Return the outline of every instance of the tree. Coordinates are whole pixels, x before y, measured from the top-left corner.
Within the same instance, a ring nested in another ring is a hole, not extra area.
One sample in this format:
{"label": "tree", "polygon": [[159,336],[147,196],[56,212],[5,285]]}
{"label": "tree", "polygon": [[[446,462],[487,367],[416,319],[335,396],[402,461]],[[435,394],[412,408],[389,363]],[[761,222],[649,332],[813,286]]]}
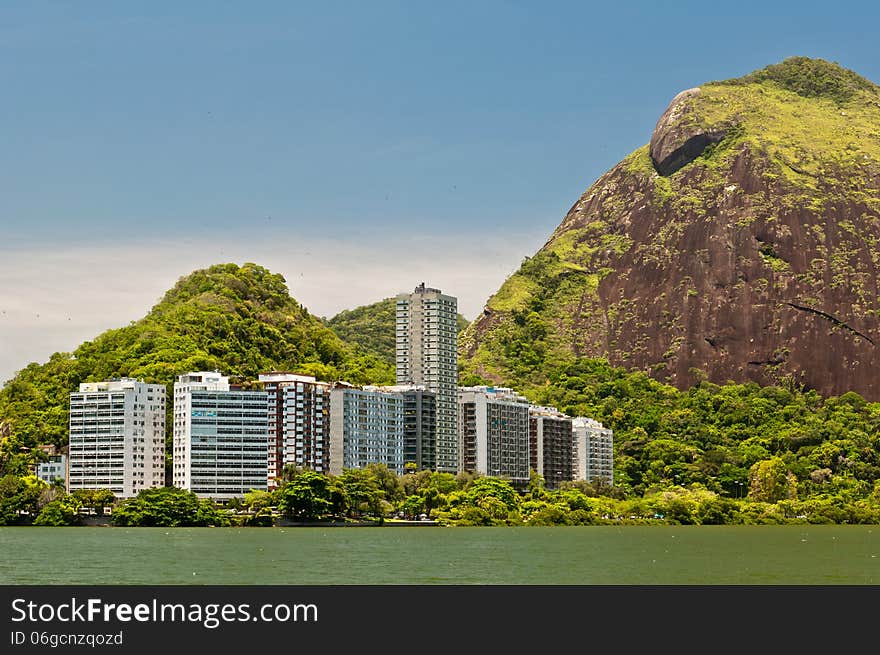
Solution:
{"label": "tree", "polygon": [[297,464],[289,463],[284,465],[281,476],[281,481],[282,483],[291,481],[299,474],[306,470],[305,468],[295,465]]}
{"label": "tree", "polygon": [[97,515],[102,516],[106,507],[111,506],[115,503],[117,499],[112,491],[108,489],[98,489],[94,491],[92,503]]}
{"label": "tree", "polygon": [[423,497],[416,495],[409,495],[403,502],[400,508],[406,518],[412,520],[417,519],[425,510],[425,500]]}
{"label": "tree", "polygon": [[371,463],[365,468],[374,479],[378,487],[383,493],[382,498],[392,503],[404,499],[404,489],[400,479],[394,471],[390,470],[386,464],[382,463]]}
{"label": "tree", "polygon": [[[432,478],[432,472],[428,470],[417,471],[410,468],[403,476],[401,480],[405,496],[421,493],[428,485]],[[453,479],[453,487],[454,485],[454,477]]]}
{"label": "tree", "polygon": [[80,505],[77,499],[71,496],[67,496],[52,501],[43,507],[39,514],[34,521],[34,525],[41,526],[68,526],[79,525],[81,522],[81,518],[78,512]]}
{"label": "tree", "polygon": [[8,474],[0,478],[0,525],[10,525],[18,522],[22,519],[22,515],[34,516],[37,511],[42,492],[49,487],[42,481],[32,475],[23,477],[13,474]]}
{"label": "tree", "polygon": [[341,482],[349,502],[349,514],[353,517],[359,517],[364,515],[378,517],[383,517],[382,501],[384,497],[384,493],[373,473],[367,469],[346,469],[341,477]]}
{"label": "tree", "polygon": [[303,470],[295,475],[291,481],[283,484],[278,491],[279,501],[278,505],[279,509],[285,517],[301,521],[313,521],[319,519],[329,511],[331,507],[329,481],[327,477],[319,473],[308,470]]}
{"label": "tree", "polygon": [[697,503],[693,493],[681,487],[658,494],[652,501],[652,506],[656,514],[663,516],[666,521],[675,524],[695,524],[699,522],[696,516]]}
{"label": "tree", "polygon": [[532,499],[538,499],[547,495],[545,488],[545,480],[543,476],[533,469],[530,469],[529,473],[528,492]]}
{"label": "tree", "polygon": [[274,493],[263,490],[251,490],[245,494],[242,503],[244,507],[255,513],[259,513],[261,510],[268,509],[274,505],[276,501]]}
{"label": "tree", "polygon": [[782,500],[796,497],[797,483],[795,476],[790,474],[784,461],[779,456],[754,463],[749,472],[749,497],[757,501],[772,503]]}
{"label": "tree", "polygon": [[[244,521],[245,525],[253,527],[271,527],[274,523],[274,519],[272,507],[276,504],[276,493],[261,490],[251,490],[244,495],[243,500],[238,504],[250,510]],[[227,506],[229,509],[230,502]]]}
{"label": "tree", "polygon": [[494,497],[503,503],[509,511],[517,510],[519,502],[517,492],[510,483],[499,478],[486,476],[474,480],[465,492],[465,498],[467,503],[478,507],[481,501],[489,497]]}
{"label": "tree", "polygon": [[228,524],[228,520],[209,499],[200,500],[194,492],[174,487],[161,487],[142,490],[136,497],[120,502],[113,512],[111,520],[114,525],[125,526],[149,526],[164,527],[187,526],[220,526]]}
{"label": "tree", "polygon": [[567,506],[559,504],[541,501],[537,501],[528,516],[526,521],[528,525],[539,526],[568,525],[571,521],[571,513]]}
{"label": "tree", "polygon": [[330,512],[333,516],[344,517],[348,509],[350,500],[342,480],[336,476],[331,476],[329,484],[329,490]]}

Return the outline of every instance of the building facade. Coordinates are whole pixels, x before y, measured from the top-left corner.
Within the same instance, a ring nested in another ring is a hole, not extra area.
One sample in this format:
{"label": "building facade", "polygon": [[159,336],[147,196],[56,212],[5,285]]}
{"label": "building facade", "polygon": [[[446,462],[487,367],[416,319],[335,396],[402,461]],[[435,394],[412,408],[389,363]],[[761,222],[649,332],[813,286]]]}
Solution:
{"label": "building facade", "polygon": [[68,493],[80,489],[110,489],[119,499],[136,496],[142,489],[165,486],[165,414],[166,390],[164,385],[147,384],[140,380],[124,378],[116,380],[80,384],[79,391],[70,394],[70,406],[67,485]]}
{"label": "building facade", "polygon": [[223,500],[241,496],[252,490],[267,490],[267,472],[269,433],[268,426],[268,393],[264,391],[248,391],[230,386],[228,378],[216,372],[194,372],[178,376],[174,386],[173,467],[174,486],[192,491],[201,497]]}
{"label": "building facade", "polygon": [[575,417],[572,422],[575,445],[573,472],[574,479],[592,482],[601,479],[613,486],[613,431],[594,419],[583,417]]}
{"label": "building facade", "polygon": [[458,473],[460,462],[457,396],[458,373],[457,354],[458,349],[457,298],[444,294],[438,289],[428,288],[422,283],[411,293],[398,295],[396,301],[396,380],[399,385],[420,385],[435,395],[436,430],[435,467],[437,471]]}
{"label": "building facade", "polygon": [[338,386],[330,390],[330,474],[341,475],[345,469],[360,469],[374,463],[382,463],[397,474],[404,474],[403,444],[404,440],[404,397],[402,393],[383,390],[378,387],[369,386],[362,388]]}
{"label": "building facade", "polygon": [[268,428],[269,434],[267,471],[269,488],[276,488],[285,466],[290,464],[322,473],[329,472],[329,443],[330,383],[317,381],[314,377],[281,372],[273,372],[259,375],[259,384],[268,394]]}
{"label": "building facade", "polygon": [[401,392],[404,400],[403,410],[404,414],[403,453],[404,469],[409,465],[418,470],[436,470],[437,466],[436,437],[437,421],[436,408],[437,398],[435,393],[419,387],[404,387]]}
{"label": "building facade", "polygon": [[516,485],[525,485],[529,479],[529,404],[526,398],[508,388],[480,386],[476,387],[462,387],[458,389],[459,418],[461,427],[461,470],[490,476],[506,478]]}
{"label": "building facade", "polygon": [[67,460],[66,448],[60,450],[53,445],[40,446],[40,448],[46,455],[48,461],[38,462],[34,468],[34,474],[37,478],[50,485],[54,484],[59,480],[66,485],[67,473]]}
{"label": "building facade", "polygon": [[556,408],[531,405],[529,409],[529,423],[530,467],[543,477],[546,487],[550,489],[558,489],[561,482],[573,480],[574,448],[574,438],[571,418],[560,412]]}
{"label": "building facade", "polygon": [[405,470],[409,466],[419,470],[436,470],[436,394],[426,390],[423,385],[393,385],[377,387],[380,391],[403,395],[403,461]]}

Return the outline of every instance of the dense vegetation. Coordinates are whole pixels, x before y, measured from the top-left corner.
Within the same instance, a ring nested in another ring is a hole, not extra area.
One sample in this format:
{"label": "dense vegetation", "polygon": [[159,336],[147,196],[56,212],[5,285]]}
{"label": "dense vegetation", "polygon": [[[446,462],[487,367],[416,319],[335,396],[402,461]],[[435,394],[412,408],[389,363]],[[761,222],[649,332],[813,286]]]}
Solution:
{"label": "dense vegetation", "polygon": [[[65,444],[67,439],[69,392],[77,389],[79,383],[127,376],[167,385],[170,399],[175,376],[193,370],[218,370],[238,381],[254,380],[262,371],[281,370],[311,374],[325,380],[343,379],[358,384],[393,378],[392,367],[385,361],[343,341],[290,296],[283,277],[254,264],[222,264],[194,272],[180,280],[144,318],[125,327],[109,330],[70,353],[54,353],[46,364],[33,363],[23,369],[0,390],[0,425],[4,425],[10,449],[31,448],[42,443]],[[166,423],[170,434],[171,420]]]}
{"label": "dense vegetation", "polygon": [[[794,387],[728,383],[721,386],[704,381],[684,392],[655,380],[642,372],[632,372],[599,359],[583,359],[552,369],[544,385],[520,385],[533,402],[556,406],[570,415],[592,416],[614,430],[615,492],[628,499],[648,499],[672,490],[713,494],[721,499],[745,498],[787,508],[785,512],[811,517],[844,522],[871,521],[880,490],[880,403],[870,403],[854,392],[829,398]],[[753,481],[770,477],[776,482],[766,487],[756,486]]]}
{"label": "dense vegetation", "polygon": [[[325,322],[345,343],[359,347],[366,353],[372,354],[393,365],[395,360],[395,339],[396,299],[392,297],[367,305],[361,306],[351,310],[345,310]],[[469,325],[467,319],[459,313],[458,318],[459,333]],[[375,380],[376,384],[387,383],[394,384],[393,369],[388,380]]]}
{"label": "dense vegetation", "polygon": [[[526,489],[516,489],[509,481],[493,477],[420,471],[398,476],[382,465],[346,471],[339,477],[288,467],[282,485],[274,491],[253,491],[222,506],[184,490],[173,488],[150,489],[115,505],[109,521],[116,526],[272,526],[283,520],[299,523],[366,521],[378,524],[397,519],[416,520],[430,519],[447,526],[527,526],[641,524],[733,524],[832,523],[871,524],[880,522],[880,485],[863,495],[840,493],[841,489],[857,485],[827,483],[838,490],[801,498],[798,482],[784,458],[775,455],[750,465],[746,479],[732,496],[722,488],[712,490],[699,483],[654,486],[642,496],[627,496],[624,490],[603,483],[567,482],[559,489],[546,489],[542,477],[533,473]],[[104,502],[55,491],[55,499],[37,484],[37,495],[22,493],[16,508],[6,499],[0,524],[77,525],[83,521],[78,509]]]}
{"label": "dense vegetation", "polygon": [[[395,354],[395,332],[396,306],[394,298],[387,298],[378,302],[348,310],[344,310],[326,321],[326,325],[336,333],[343,342],[361,347],[364,351],[375,355],[390,364],[394,364]],[[387,382],[393,384],[393,373]]]}
{"label": "dense vegetation", "polygon": [[615,430],[615,485],[633,497],[675,485],[698,485],[731,498],[739,492],[738,486],[748,481],[754,465],[771,461],[784,463],[786,474],[791,474],[799,498],[830,497],[853,501],[871,496],[880,480],[880,403],[869,403],[855,393],[824,399],[814,392],[792,388],[737,384],[716,385],[705,381],[684,392],[658,382],[643,373],[611,367],[601,360],[583,360],[555,372],[550,384],[535,392],[538,401],[554,404],[571,414],[593,416]]}
{"label": "dense vegetation", "polygon": [[839,104],[844,103],[853,97],[858,91],[871,90],[874,86],[871,82],[854,72],[843,68],[836,63],[823,60],[804,57],[790,57],[780,63],[771,65],[743,77],[725,81],[723,84],[746,84],[768,82],[806,97],[829,97]]}

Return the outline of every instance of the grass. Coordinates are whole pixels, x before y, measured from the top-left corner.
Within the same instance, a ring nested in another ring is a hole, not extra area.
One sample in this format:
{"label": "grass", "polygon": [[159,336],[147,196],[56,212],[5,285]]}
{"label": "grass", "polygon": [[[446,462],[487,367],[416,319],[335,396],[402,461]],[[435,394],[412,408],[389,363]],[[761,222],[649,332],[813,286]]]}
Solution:
{"label": "grass", "polygon": [[741,140],[757,151],[764,151],[779,168],[779,172],[791,185],[817,191],[816,178],[843,168],[859,177],[877,168],[880,157],[880,98],[875,91],[859,91],[842,109],[832,98],[806,97],[768,82],[746,85],[705,85],[701,93],[692,99],[694,111],[704,126],[712,126],[736,116],[742,129]]}
{"label": "grass", "polygon": [[508,278],[499,289],[498,292],[489,299],[488,304],[489,308],[495,311],[509,312],[526,306],[529,301],[538,288],[537,284],[518,272]]}

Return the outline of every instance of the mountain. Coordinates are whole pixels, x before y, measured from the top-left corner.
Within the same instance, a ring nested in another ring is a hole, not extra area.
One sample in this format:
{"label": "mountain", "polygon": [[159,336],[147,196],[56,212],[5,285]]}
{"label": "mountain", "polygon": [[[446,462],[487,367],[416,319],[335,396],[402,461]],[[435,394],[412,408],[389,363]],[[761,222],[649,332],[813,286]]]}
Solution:
{"label": "mountain", "polygon": [[878,273],[880,253],[880,87],[853,72],[821,59],[794,57],[736,79],[708,83],[678,93],[658,121],[649,141],[603,175],[578,199],[544,245],[504,282],[460,340],[465,371],[487,379],[538,388],[562,367],[585,358],[602,358],[684,390],[700,380],[792,384],[829,396],[854,391],[870,401],[880,400]]}
{"label": "mountain", "polygon": [[[395,298],[391,297],[350,310],[344,310],[325,322],[345,343],[358,346],[366,353],[375,355],[393,366],[395,361]],[[458,313],[458,323],[459,333],[463,332],[468,325],[467,319]]]}
{"label": "mountain", "polygon": [[32,363],[21,371],[0,390],[0,423],[21,445],[30,447],[39,443],[66,443],[68,395],[81,382],[128,376],[171,386],[177,374],[197,370],[219,370],[236,380],[247,381],[268,370],[283,370],[311,374],[326,380],[345,379],[354,383],[393,381],[393,368],[386,362],[342,341],[336,334],[291,297],[283,277],[251,262],[240,266],[230,263],[198,270],[179,280],[145,317],[124,327],[108,330],[69,353],[54,353],[45,364]]}

